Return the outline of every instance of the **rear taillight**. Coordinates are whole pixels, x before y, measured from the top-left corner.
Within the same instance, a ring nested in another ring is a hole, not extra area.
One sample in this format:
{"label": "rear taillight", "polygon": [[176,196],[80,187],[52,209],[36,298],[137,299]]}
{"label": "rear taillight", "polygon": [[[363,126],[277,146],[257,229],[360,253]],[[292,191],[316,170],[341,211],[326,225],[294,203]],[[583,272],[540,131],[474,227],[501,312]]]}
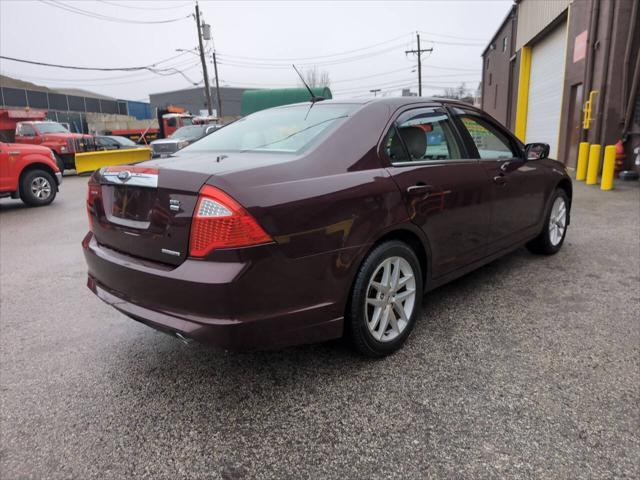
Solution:
{"label": "rear taillight", "polygon": [[190,238],[189,255],[196,257],[203,257],[216,248],[225,248],[242,247],[271,242],[272,238],[264,231],[256,221],[243,207],[221,190],[206,184],[200,191],[198,200],[192,221]]}
{"label": "rear taillight", "polygon": [[90,230],[93,230],[93,218],[92,214],[95,208],[94,205],[95,200],[100,197],[100,184],[88,183],[86,202],[87,210],[89,225]]}

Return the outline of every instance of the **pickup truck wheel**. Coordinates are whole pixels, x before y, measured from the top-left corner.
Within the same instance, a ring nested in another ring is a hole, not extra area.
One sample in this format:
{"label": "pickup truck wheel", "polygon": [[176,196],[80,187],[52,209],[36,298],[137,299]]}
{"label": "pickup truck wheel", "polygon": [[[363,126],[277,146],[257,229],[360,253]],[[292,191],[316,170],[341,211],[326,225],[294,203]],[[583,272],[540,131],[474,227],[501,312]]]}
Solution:
{"label": "pickup truck wheel", "polygon": [[50,204],[55,198],[56,194],[56,184],[54,179],[51,174],[43,170],[31,170],[24,175],[21,181],[20,188],[20,196],[23,202],[31,206],[42,206]]}
{"label": "pickup truck wheel", "polygon": [[57,153],[53,152],[53,154],[55,158],[56,163],[61,173],[65,173],[64,172],[65,167],[64,162],[60,156]]}

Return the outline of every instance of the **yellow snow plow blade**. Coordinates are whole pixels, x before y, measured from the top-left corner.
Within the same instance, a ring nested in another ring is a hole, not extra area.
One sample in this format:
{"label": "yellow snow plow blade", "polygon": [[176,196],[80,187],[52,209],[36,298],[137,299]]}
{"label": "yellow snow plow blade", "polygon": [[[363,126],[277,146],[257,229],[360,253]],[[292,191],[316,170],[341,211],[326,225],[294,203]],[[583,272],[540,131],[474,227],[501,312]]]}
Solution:
{"label": "yellow snow plow blade", "polygon": [[106,166],[112,166],[137,163],[151,159],[152,153],[151,148],[143,147],[145,148],[137,148],[118,150],[112,150],[78,153],[75,156],[76,173],[90,172]]}

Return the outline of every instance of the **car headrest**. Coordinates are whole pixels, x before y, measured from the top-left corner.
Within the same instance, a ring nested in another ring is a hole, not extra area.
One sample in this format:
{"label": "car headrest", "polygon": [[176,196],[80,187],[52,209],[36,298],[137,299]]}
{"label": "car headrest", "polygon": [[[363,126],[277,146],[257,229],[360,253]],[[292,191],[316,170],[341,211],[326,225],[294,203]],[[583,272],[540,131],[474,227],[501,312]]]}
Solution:
{"label": "car headrest", "polygon": [[400,132],[406,144],[412,159],[422,159],[426,152],[427,143],[425,131],[419,127],[410,126],[406,127],[401,127]]}

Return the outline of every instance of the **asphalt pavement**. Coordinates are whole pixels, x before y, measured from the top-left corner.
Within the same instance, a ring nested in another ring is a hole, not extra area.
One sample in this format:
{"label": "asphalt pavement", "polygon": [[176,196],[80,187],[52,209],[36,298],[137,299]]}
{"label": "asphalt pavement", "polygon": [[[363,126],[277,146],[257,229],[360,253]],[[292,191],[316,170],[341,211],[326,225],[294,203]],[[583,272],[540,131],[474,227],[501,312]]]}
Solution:
{"label": "asphalt pavement", "polygon": [[640,188],[636,182],[606,193],[577,183],[571,224],[563,250],[554,257],[535,256],[522,249],[425,296],[425,312],[404,349],[387,359],[372,361],[356,356],[340,341],[268,352],[228,353],[184,343],[130,320],[99,301],[86,287],[86,272],[80,244],[88,225],[84,203],[87,177],[66,176],[56,202],[45,208],[26,208],[18,200],[0,199],[0,479],[179,479],[286,478],[302,479],[447,478],[640,478]]}

